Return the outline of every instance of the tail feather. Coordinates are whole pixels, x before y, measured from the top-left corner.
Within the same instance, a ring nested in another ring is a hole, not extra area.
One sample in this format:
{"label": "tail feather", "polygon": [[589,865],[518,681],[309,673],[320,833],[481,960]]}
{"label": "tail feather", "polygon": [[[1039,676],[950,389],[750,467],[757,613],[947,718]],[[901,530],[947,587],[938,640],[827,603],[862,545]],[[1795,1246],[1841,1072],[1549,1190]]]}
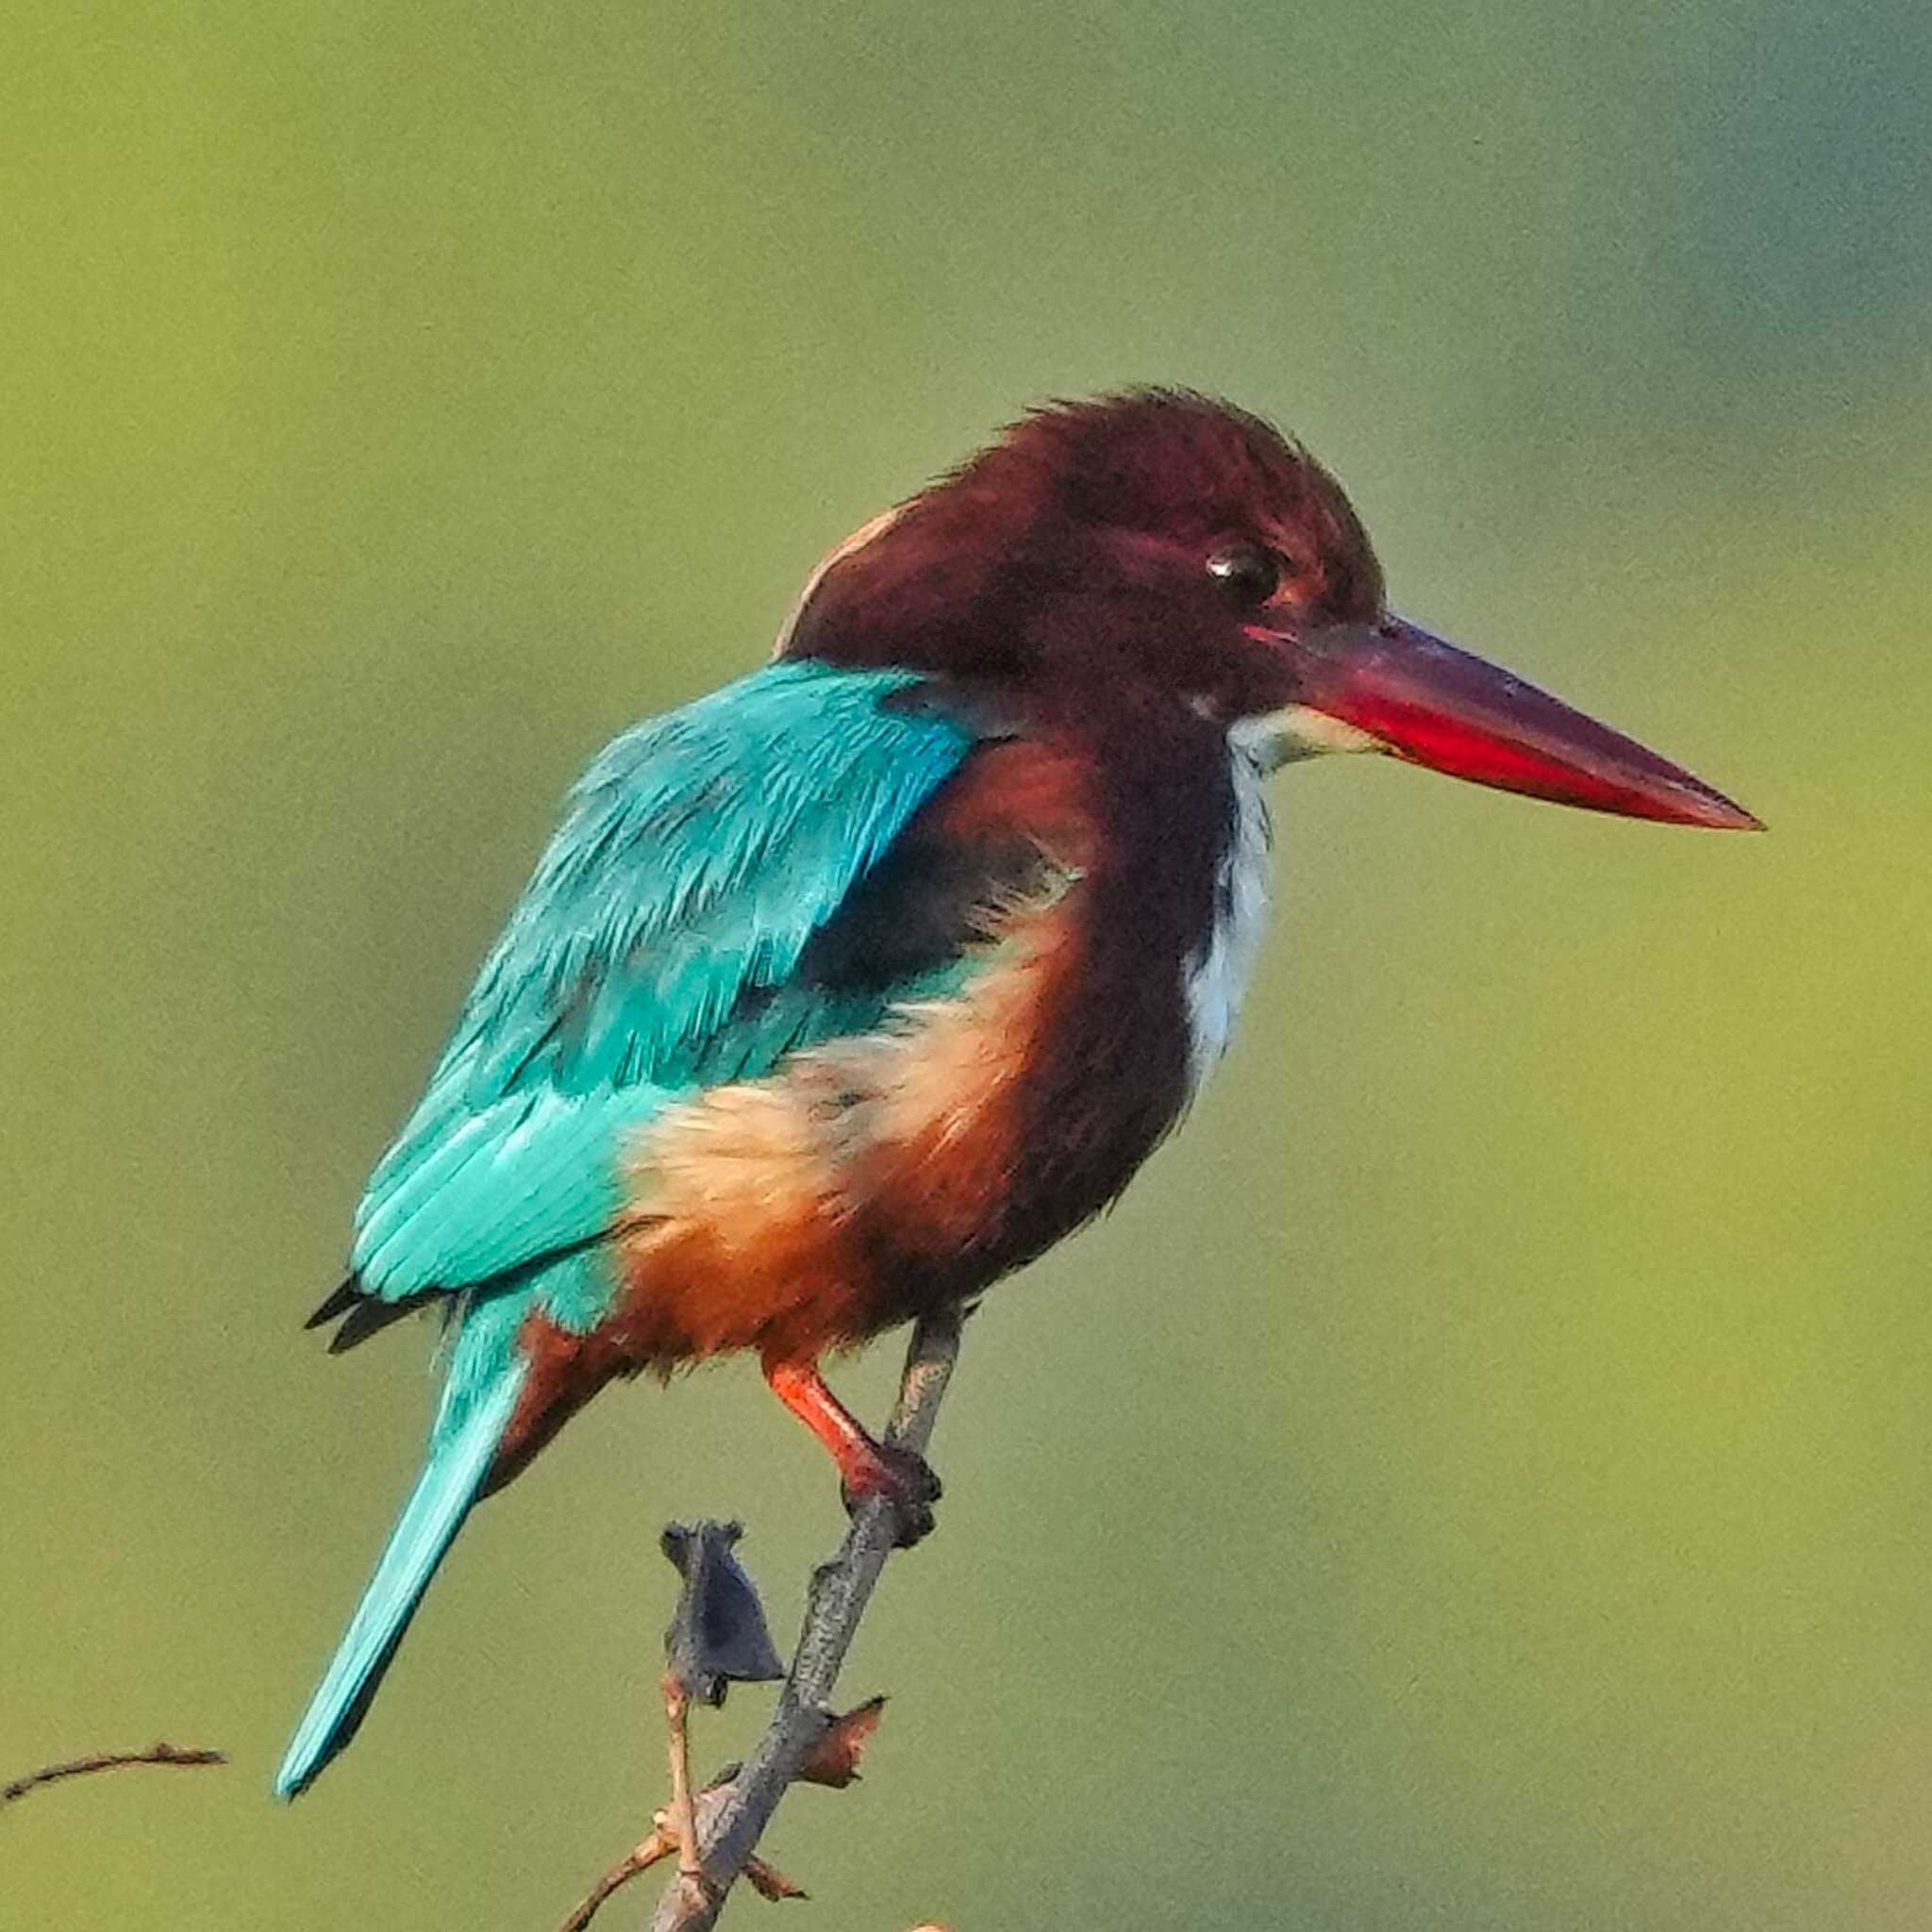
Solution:
{"label": "tail feather", "polygon": [[353,1737],[435,1571],[476,1498],[522,1391],[527,1365],[513,1359],[469,1405],[459,1425],[436,1443],[335,1655],[289,1746],[274,1786],[277,1796],[289,1800],[300,1794]]}

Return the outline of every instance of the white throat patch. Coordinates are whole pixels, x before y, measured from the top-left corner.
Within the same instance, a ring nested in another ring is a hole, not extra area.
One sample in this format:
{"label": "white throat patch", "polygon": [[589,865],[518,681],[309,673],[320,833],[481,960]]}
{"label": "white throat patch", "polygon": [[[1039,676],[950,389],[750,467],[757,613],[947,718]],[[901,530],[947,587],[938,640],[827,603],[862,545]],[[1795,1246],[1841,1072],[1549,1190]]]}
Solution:
{"label": "white throat patch", "polygon": [[1213,925],[1206,945],[1186,963],[1184,988],[1191,1035],[1191,1091],[1196,1093],[1227,1047],[1256,957],[1266,921],[1271,835],[1262,755],[1240,725],[1229,735],[1228,758],[1236,807],[1231,835],[1217,870]]}

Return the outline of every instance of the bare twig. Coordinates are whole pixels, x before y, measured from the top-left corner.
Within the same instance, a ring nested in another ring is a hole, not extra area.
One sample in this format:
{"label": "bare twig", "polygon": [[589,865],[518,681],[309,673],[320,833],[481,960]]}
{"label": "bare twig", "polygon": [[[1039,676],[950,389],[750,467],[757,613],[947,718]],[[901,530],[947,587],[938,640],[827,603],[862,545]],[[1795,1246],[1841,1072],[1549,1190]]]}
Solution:
{"label": "bare twig", "polygon": [[[656,1812],[651,1834],[606,1872],[564,1922],[559,1932],[584,1932],[599,1909],[622,1887],[680,1849],[669,1807]],[[808,1896],[805,1891],[779,1871],[754,1856],[746,1858],[741,1874],[765,1898],[775,1901]],[[696,1797],[694,1807],[699,1828],[715,1820],[730,1789],[728,1778],[708,1788]]]}
{"label": "bare twig", "polygon": [[585,1932],[602,1905],[622,1887],[670,1853],[672,1847],[662,1834],[655,1832],[602,1875],[587,1895],[563,1922],[560,1932]]}
{"label": "bare twig", "polygon": [[691,1782],[689,1730],[688,1724],[689,1699],[682,1682],[675,1673],[667,1672],[662,1681],[666,1714],[671,1778],[671,1818],[679,1846],[679,1868],[681,1876],[702,1882],[703,1874],[698,1855],[695,1806]]}
{"label": "bare twig", "polygon": [[75,1777],[134,1765],[151,1765],[187,1767],[225,1764],[226,1755],[219,1750],[177,1747],[165,1742],[158,1742],[142,1751],[99,1754],[42,1766],[0,1787],[0,1805],[13,1803],[34,1789]]}
{"label": "bare twig", "polygon": [[[829,1719],[828,1699],[868,1602],[894,1543],[897,1524],[894,1502],[882,1495],[868,1495],[858,1502],[839,1553],[813,1574],[800,1641],[770,1724],[741,1772],[721,1790],[717,1808],[699,1804],[698,1833],[706,1885],[675,1881],[666,1890],[653,1921],[654,1932],[709,1932],[733,1880],[747,1868],[757,1844],[790,1784],[799,1776],[824,1734]],[[930,1440],[939,1408],[958,1354],[963,1313],[956,1307],[920,1320],[911,1339],[897,1401],[885,1434],[887,1444],[923,1455]]]}

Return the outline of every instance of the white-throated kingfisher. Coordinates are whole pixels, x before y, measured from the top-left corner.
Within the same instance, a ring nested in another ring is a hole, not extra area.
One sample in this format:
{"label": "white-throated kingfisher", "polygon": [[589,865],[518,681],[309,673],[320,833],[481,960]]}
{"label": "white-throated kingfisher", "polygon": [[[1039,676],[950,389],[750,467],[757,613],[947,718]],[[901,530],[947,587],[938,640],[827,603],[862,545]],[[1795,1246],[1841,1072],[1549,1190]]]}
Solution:
{"label": "white-throated kingfisher", "polygon": [[1609,812],[1698,826],[1751,828],[1754,818],[1682,769],[1391,613],[1369,540],[1336,481],[1257,417],[1189,391],[1145,391],[1036,410],[949,475],[841,544],[810,580],[766,668],[622,736],[594,759],[479,978],[421,1101],[376,1168],[357,1212],[349,1276],[315,1313],[341,1351],[432,1301],[454,1329],[425,1468],[279,1771],[278,1793],[301,1792],[353,1734],[438,1563],[475,1502],[514,1477],[571,1413],[611,1379],[754,1350],[772,1388],[832,1452],[847,1492],[889,1491],[909,1540],[938,1490],[925,1465],[877,1444],[821,1379],[820,1360],[934,1307],[973,1297],[1108,1207],[1180,1117],[1227,1043],[1266,910],[1267,774],[1312,753],[1375,750],[1477,782]]}

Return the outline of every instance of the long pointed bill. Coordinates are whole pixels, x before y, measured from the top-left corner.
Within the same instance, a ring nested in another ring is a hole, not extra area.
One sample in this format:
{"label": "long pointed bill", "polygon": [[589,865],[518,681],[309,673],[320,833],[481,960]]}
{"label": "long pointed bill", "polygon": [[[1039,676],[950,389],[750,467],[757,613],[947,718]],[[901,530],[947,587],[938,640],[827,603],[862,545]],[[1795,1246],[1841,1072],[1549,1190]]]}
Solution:
{"label": "long pointed bill", "polygon": [[1503,670],[1399,619],[1376,625],[1336,626],[1302,639],[1296,652],[1304,675],[1302,701],[1282,723],[1289,737],[1306,748],[1374,748],[1460,778],[1576,807],[1663,822],[1728,829],[1762,829],[1759,820],[1689,773]]}

